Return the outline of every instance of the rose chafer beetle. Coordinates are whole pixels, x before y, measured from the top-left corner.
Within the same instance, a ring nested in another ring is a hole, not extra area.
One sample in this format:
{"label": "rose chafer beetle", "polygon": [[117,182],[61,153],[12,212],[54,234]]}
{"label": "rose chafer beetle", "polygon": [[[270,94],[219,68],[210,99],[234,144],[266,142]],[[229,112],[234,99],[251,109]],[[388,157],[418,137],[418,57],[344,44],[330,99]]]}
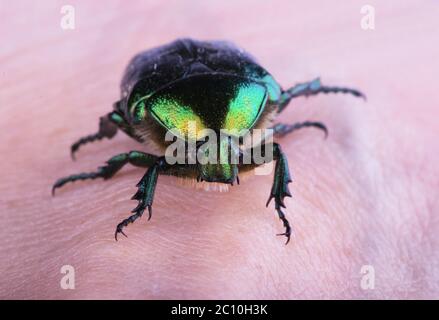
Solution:
{"label": "rose chafer beetle", "polygon": [[[199,137],[188,135],[188,122],[195,122],[200,129],[208,128],[217,132],[223,129],[232,130],[248,129],[250,133],[255,129],[272,128],[274,136],[281,136],[304,127],[313,127],[323,130],[327,135],[327,129],[323,123],[311,121],[289,124],[280,123],[274,124],[275,117],[282,112],[293,98],[314,95],[321,93],[346,93],[365,98],[361,91],[343,87],[323,86],[318,79],[296,85],[288,89],[284,90],[265,69],[260,66],[250,55],[229,42],[219,41],[198,41],[190,39],[179,39],[169,44],[143,52],[135,56],[128,65],[121,83],[121,99],[114,104],[113,111],[100,118],[99,129],[97,133],[81,138],[71,146],[72,158],[79,147],[84,144],[105,138],[112,139],[119,129],[140,143],[152,142],[163,151],[172,143],[164,139],[167,131],[172,130],[187,141]],[[154,194],[158,178],[161,174],[181,177],[202,183],[228,184],[239,183],[238,173],[251,171],[259,164],[242,162],[242,154],[252,154],[252,150],[243,150],[243,139],[236,145],[232,146],[230,138],[227,143],[218,142],[218,158],[225,152],[232,149],[239,150],[239,163],[222,163],[168,164],[164,155],[155,155],[139,151],[133,151],[114,156],[95,172],[76,174],[57,180],[51,192],[69,182],[98,178],[109,179],[127,163],[148,169],[137,185],[138,190],[133,197],[139,203],[130,216],[117,225],[115,235],[116,240],[119,233],[125,234],[122,229],[143,215],[144,211],[148,209],[150,220]],[[273,199],[276,211],[284,226],[285,232],[281,234],[290,239],[291,227],[282,210],[285,206],[284,197],[291,197],[288,185],[291,181],[287,160],[279,144],[271,142],[273,152],[272,159],[276,161],[273,183],[267,204]],[[196,141],[197,149],[202,145],[202,141]]]}

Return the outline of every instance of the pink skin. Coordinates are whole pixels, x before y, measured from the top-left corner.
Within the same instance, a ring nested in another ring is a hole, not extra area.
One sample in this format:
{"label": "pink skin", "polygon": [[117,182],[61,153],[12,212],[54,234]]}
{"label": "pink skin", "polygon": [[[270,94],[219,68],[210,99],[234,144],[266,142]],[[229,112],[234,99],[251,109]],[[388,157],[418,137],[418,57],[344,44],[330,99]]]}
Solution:
{"label": "pink skin", "polygon": [[[437,18],[439,7],[432,0],[420,5],[414,1],[367,1],[376,8],[376,30],[366,31],[360,28],[360,9],[364,1],[347,1],[332,7],[329,2],[305,1],[244,1],[224,8],[221,1],[164,3],[160,1],[127,5],[120,1],[76,2],[76,30],[64,32],[59,26],[61,0],[51,5],[15,2],[2,7],[0,61],[0,141],[1,167],[0,298],[119,298],[130,299],[185,298],[231,299],[248,298],[437,298],[439,273],[438,220],[439,157],[438,132],[439,100],[435,78],[438,68]],[[136,204],[130,199],[144,170],[128,167],[110,181],[91,181],[67,186],[51,198],[50,187],[57,178],[73,173],[92,170],[117,153],[144,148],[121,133],[113,140],[86,146],[77,154],[78,162],[70,161],[68,149],[74,139],[97,130],[98,117],[109,111],[118,94],[118,85],[122,71],[129,58],[138,51],[167,42],[180,36],[208,39],[227,38],[248,49],[285,87],[320,75],[324,84],[358,86],[368,95],[368,102],[341,94],[294,100],[278,120],[289,123],[310,119],[324,122],[331,132],[326,142],[317,130],[307,128],[279,141],[288,157],[294,181],[290,186],[294,197],[286,200],[288,217],[295,232],[289,245],[284,247],[284,238],[274,235],[284,231],[272,205],[265,209],[273,176],[252,176],[228,193],[207,192],[177,185],[173,177],[160,177],[150,222],[143,218],[125,229],[129,237],[114,241],[114,228]],[[76,270],[76,290],[61,290],[60,267],[71,264]],[[365,264],[375,268],[375,290],[361,290],[361,268]]]}

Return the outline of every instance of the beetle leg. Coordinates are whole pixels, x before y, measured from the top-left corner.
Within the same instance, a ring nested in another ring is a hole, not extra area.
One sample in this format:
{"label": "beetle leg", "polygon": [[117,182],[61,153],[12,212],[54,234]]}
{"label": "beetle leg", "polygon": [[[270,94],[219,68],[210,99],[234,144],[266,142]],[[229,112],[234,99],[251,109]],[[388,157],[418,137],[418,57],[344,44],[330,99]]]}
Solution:
{"label": "beetle leg", "polygon": [[122,114],[117,111],[114,111],[100,118],[99,129],[97,133],[86,136],[81,138],[74,143],[71,147],[71,153],[72,159],[75,159],[75,154],[79,149],[82,145],[99,140],[106,138],[110,139],[114,137],[117,133],[117,129],[121,130],[131,137],[140,142],[144,142],[141,138],[136,136],[133,132],[131,128],[122,115]]}
{"label": "beetle leg", "polygon": [[292,181],[290,175],[287,161],[286,157],[277,143],[273,143],[274,158],[276,163],[273,183],[269,198],[266,204],[267,207],[273,197],[275,201],[275,208],[277,212],[279,217],[282,221],[285,228],[285,232],[277,235],[283,235],[287,237],[286,245],[290,240],[291,232],[291,228],[288,221],[285,216],[281,208],[285,208],[284,199],[286,197],[292,197],[288,187],[288,184]]}
{"label": "beetle leg", "polygon": [[302,128],[309,127],[314,127],[319,129],[323,131],[325,135],[325,139],[328,135],[328,131],[326,127],[323,123],[319,122],[306,121],[298,123],[290,124],[277,123],[275,126],[271,128],[274,130],[274,134],[279,136],[283,136],[287,134]]}
{"label": "beetle leg", "polygon": [[137,193],[131,198],[134,200],[138,200],[138,205],[132,211],[133,215],[124,220],[117,225],[115,233],[115,239],[117,242],[117,235],[121,233],[126,236],[122,229],[130,223],[132,223],[137,219],[141,217],[146,209],[148,209],[148,213],[149,215],[148,220],[150,220],[152,215],[152,206],[154,195],[159,173],[165,169],[167,165],[163,156],[157,159],[153,165],[149,167],[145,174],[142,178],[137,185],[138,189]]}
{"label": "beetle leg", "polygon": [[115,156],[108,160],[106,165],[99,167],[97,171],[88,173],[84,173],[76,174],[66,177],[58,179],[53,186],[52,191],[53,195],[56,189],[61,187],[67,183],[72,182],[79,180],[86,180],[91,179],[102,178],[105,180],[109,179],[115,175],[125,164],[129,163],[135,166],[142,167],[148,167],[154,164],[158,158],[157,156],[145,153],[138,151],[132,151],[128,153],[123,153]]}
{"label": "beetle leg", "polygon": [[[273,157],[272,159],[276,161],[273,184],[271,190],[269,198],[266,204],[267,207],[274,197],[275,203],[275,208],[285,228],[285,232],[278,235],[283,235],[287,237],[286,245],[290,240],[291,232],[291,228],[287,219],[281,208],[285,208],[284,199],[286,197],[292,197],[288,187],[288,184],[292,181],[290,176],[287,159],[280,147],[277,143],[273,143]],[[258,165],[253,158],[252,164],[240,163],[240,170],[246,171],[251,169]],[[241,154],[246,154],[251,153],[253,156],[253,149],[243,150]],[[265,156],[265,152],[270,149],[267,144],[261,155]]]}
{"label": "beetle leg", "polygon": [[116,135],[117,131],[117,126],[110,119],[111,113],[107,115],[100,118],[99,129],[97,133],[88,135],[77,140],[71,147],[71,155],[72,159],[75,159],[75,153],[79,150],[80,146],[91,142],[105,138],[111,139]]}
{"label": "beetle leg", "polygon": [[287,106],[291,99],[298,97],[303,96],[307,97],[312,95],[316,95],[320,93],[340,93],[351,94],[357,97],[362,97],[360,98],[366,99],[365,95],[361,92],[355,89],[348,88],[344,87],[330,86],[322,86],[319,77],[313,80],[308,82],[298,84],[291,88],[283,91],[279,102],[279,108],[278,112],[281,112]]}

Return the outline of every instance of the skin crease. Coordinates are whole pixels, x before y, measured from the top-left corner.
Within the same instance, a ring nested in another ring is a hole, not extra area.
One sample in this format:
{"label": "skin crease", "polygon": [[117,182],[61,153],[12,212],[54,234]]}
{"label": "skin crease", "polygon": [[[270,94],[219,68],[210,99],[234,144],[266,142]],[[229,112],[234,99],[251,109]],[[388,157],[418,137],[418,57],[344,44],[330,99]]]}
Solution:
{"label": "skin crease", "polygon": [[[349,1],[338,7],[322,1],[279,1],[269,2],[241,1],[225,8],[220,1],[161,2],[155,1],[126,5],[121,1],[108,1],[104,4],[81,1],[73,3],[76,9],[76,30],[64,31],[59,26],[61,2],[36,3],[16,1],[1,9],[0,88],[0,153],[3,159],[0,169],[0,298],[41,299],[119,298],[123,299],[200,298],[215,299],[400,298],[438,298],[439,259],[439,206],[437,190],[439,186],[438,103],[437,85],[433,77],[438,71],[437,18],[439,7],[432,1],[420,5],[414,1],[368,1],[376,10],[376,30],[364,31],[360,27],[362,1]],[[141,50],[165,43],[183,35],[203,39],[230,39],[250,52],[286,87],[321,76],[325,85],[346,85],[361,89],[369,97],[367,102],[344,95],[326,95],[293,101],[278,120],[285,122],[316,120],[324,122],[330,130],[328,140],[316,129],[306,129],[279,140],[288,158],[293,180],[286,210],[294,234],[289,245],[285,246],[283,237],[276,237],[283,229],[272,204],[265,209],[273,175],[251,176],[227,193],[207,192],[177,185],[173,177],[159,177],[151,221],[143,218],[125,229],[129,237],[114,241],[113,234],[116,226],[136,204],[130,199],[144,170],[127,166],[113,180],[80,182],[61,188],[54,199],[50,194],[50,187],[57,178],[73,173],[94,170],[113,155],[131,150],[149,150],[120,133],[115,138],[86,146],[79,151],[76,163],[69,158],[69,146],[79,137],[96,131],[99,116],[107,113],[118,96],[118,85],[123,69],[131,56]],[[76,290],[60,289],[60,267],[71,264],[75,269]],[[361,267],[369,264],[375,269],[375,290],[361,290]]]}

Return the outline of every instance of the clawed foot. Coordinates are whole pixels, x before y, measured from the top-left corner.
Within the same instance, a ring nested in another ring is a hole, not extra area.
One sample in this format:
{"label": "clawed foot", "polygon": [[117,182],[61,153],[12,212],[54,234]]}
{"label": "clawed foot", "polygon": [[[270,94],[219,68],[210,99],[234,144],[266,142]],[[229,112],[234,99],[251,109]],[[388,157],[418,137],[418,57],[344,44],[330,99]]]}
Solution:
{"label": "clawed foot", "polygon": [[117,225],[115,233],[115,239],[117,242],[118,238],[118,234],[120,233],[126,237],[128,236],[123,232],[123,228],[127,226],[129,224],[134,222],[134,221],[142,216],[143,212],[142,213],[138,212],[125,219],[120,223]]}
{"label": "clawed foot", "polygon": [[285,217],[283,212],[279,209],[277,209],[277,210],[279,217],[282,221],[285,228],[285,232],[280,234],[277,234],[277,236],[286,236],[287,238],[285,245],[289,243],[291,234],[291,229],[290,225],[288,221]]}
{"label": "clawed foot", "polygon": [[128,236],[123,232],[123,228],[126,226],[127,226],[128,223],[124,222],[127,220],[123,220],[122,222],[117,225],[115,233],[115,240],[118,241],[118,234],[120,233],[126,237]]}
{"label": "clawed foot", "polygon": [[148,222],[152,216],[152,205],[155,188],[157,181],[158,171],[158,167],[154,165],[155,166],[150,167],[146,173],[137,185],[138,189],[137,193],[131,198],[134,200],[138,200],[139,202],[136,208],[132,210],[133,215],[132,215],[118,224],[116,230],[115,235],[115,239],[117,242],[117,235],[120,233],[127,237],[123,230],[128,224],[132,223],[143,215],[145,209],[148,209]]}
{"label": "clawed foot", "polygon": [[277,235],[280,236],[282,235],[287,237],[287,240],[285,244],[288,244],[290,240],[291,232],[291,228],[289,223],[285,216],[285,215],[281,209],[281,207],[285,208],[284,199],[286,196],[291,197],[291,195],[287,186],[288,182],[284,184],[282,188],[276,188],[276,189],[280,190],[278,194],[271,194],[269,199],[267,202],[267,207],[269,203],[274,197],[275,201],[275,207],[279,217],[281,221],[282,221],[285,228],[285,232]]}
{"label": "clawed foot", "polygon": [[285,232],[278,235],[283,235],[287,237],[286,245],[290,240],[291,232],[291,228],[288,221],[285,216],[281,208],[285,208],[284,197],[291,197],[291,194],[288,185],[292,181],[289,172],[287,161],[279,146],[276,143],[274,152],[277,159],[275,170],[274,179],[272,187],[269,198],[266,204],[267,207],[273,198],[275,203],[275,208],[277,212],[279,217],[282,221],[285,228]]}
{"label": "clawed foot", "polygon": [[133,196],[133,199],[139,200],[139,202],[138,206],[134,209],[132,211],[134,214],[127,218],[117,225],[115,233],[115,238],[116,242],[118,239],[117,237],[119,233],[120,233],[126,237],[128,236],[123,232],[123,228],[127,226],[128,224],[132,223],[136,220],[142,216],[146,208],[148,209],[148,221],[151,219],[152,215],[152,204],[146,204],[146,206],[143,200],[145,195],[144,193],[144,189],[139,187],[139,189],[137,193]]}

